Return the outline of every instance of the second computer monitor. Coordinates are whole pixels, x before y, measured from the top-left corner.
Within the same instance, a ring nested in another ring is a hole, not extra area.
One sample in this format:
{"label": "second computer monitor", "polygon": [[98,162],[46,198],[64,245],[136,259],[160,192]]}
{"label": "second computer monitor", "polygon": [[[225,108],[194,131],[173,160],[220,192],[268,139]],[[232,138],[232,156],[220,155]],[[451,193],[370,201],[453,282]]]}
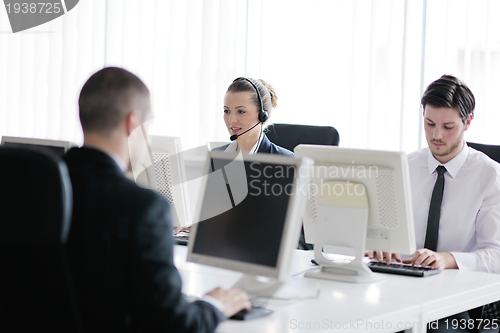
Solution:
{"label": "second computer monitor", "polygon": [[142,163],[142,170],[136,173],[136,182],[141,185],[155,190],[165,197],[171,205],[171,213],[173,226],[180,227],[188,227],[193,223],[190,198],[189,200],[186,172],[183,159],[180,138],[176,137],[160,136],[152,135],[147,138],[149,139],[147,150]]}
{"label": "second computer monitor", "polygon": [[15,137],[3,136],[1,142],[1,146],[20,148],[26,148],[40,150],[45,151],[49,151],[57,156],[62,157],[71,147],[75,146],[72,142],[65,141],[42,139]]}
{"label": "second computer monitor", "polygon": [[[300,145],[295,148],[295,157],[309,157],[315,161],[311,177],[310,192],[307,209],[304,215],[304,225],[306,241],[315,244],[315,255],[328,267],[328,261],[318,254],[328,245],[353,249],[354,263],[361,263],[365,249],[404,254],[412,254],[416,251],[407,156],[404,152],[396,152],[359,149],[349,149],[330,146],[308,145]],[[363,274],[370,275],[367,267],[353,264],[352,271],[348,272],[349,266],[345,266],[346,274]]]}

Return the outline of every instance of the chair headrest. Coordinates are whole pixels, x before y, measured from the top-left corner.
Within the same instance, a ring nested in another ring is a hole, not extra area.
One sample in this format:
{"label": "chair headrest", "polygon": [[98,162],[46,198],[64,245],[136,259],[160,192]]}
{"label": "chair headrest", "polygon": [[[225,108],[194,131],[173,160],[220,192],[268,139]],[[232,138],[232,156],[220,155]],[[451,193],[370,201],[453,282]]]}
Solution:
{"label": "chair headrest", "polygon": [[65,244],[70,227],[72,207],[72,190],[68,170],[63,160],[49,153],[25,148],[0,147],[0,183],[2,220],[0,224],[0,243],[9,244]]}

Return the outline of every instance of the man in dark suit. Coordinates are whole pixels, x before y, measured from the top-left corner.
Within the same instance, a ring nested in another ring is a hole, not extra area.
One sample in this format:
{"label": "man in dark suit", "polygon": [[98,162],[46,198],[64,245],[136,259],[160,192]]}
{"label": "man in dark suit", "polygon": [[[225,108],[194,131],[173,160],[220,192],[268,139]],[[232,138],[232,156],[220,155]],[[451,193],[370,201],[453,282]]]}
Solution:
{"label": "man in dark suit", "polygon": [[160,195],[150,190],[141,188],[123,175],[130,164],[130,156],[138,153],[138,148],[129,137],[134,130],[151,118],[149,91],[142,81],[131,73],[119,68],[106,68],[92,75],[82,89],[79,100],[80,118],[84,133],[84,147],[71,149],[64,158],[69,168],[74,194],[73,220],[68,245],[79,303],[86,331],[94,332],[211,332],[222,320],[251,305],[245,292],[237,289],[225,290],[218,288],[210,292],[201,300],[191,303],[187,302],[181,293],[181,280],[173,261],[172,227],[168,202]]}

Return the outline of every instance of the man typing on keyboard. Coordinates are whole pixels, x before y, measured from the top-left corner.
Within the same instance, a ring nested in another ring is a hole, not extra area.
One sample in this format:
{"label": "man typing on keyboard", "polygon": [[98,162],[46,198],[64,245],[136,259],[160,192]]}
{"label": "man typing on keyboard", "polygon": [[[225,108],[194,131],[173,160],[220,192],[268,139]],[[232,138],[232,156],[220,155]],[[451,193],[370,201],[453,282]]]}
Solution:
{"label": "man typing on keyboard", "polygon": [[412,257],[402,260],[398,254],[369,252],[370,257],[383,261],[384,257],[389,266],[391,259],[414,265],[429,266],[435,269],[458,269],[500,273],[500,165],[484,154],[469,147],[464,138],[464,132],[469,128],[474,115],[475,99],[469,88],[454,76],[445,75],[428,86],[421,100],[423,112],[425,134],[428,146],[408,155],[417,250]]}

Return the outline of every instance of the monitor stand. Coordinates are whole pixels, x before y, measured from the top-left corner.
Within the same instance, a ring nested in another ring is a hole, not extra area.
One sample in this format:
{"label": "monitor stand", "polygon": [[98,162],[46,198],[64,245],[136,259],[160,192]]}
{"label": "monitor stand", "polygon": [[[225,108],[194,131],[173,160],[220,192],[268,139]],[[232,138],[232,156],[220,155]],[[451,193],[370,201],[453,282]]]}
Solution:
{"label": "monitor stand", "polygon": [[258,276],[249,274],[244,274],[236,283],[233,287],[236,288],[242,289],[248,292],[249,295],[254,296],[272,296],[286,281]]}
{"label": "monitor stand", "polygon": [[[363,261],[365,253],[365,244],[369,212],[368,198],[363,184],[346,181],[325,181],[322,185],[321,192],[318,196],[317,215],[325,218],[317,221],[314,250],[314,259],[321,267],[320,272],[307,272],[304,276],[309,277],[331,280],[358,283],[367,283],[385,279],[381,274],[374,274]],[[337,263],[327,259],[323,254],[323,250],[328,245],[353,249],[355,258],[348,263]],[[352,185],[356,186],[357,192],[353,194]],[[359,190],[362,186],[364,191]],[[340,192],[339,188],[345,189]]]}

